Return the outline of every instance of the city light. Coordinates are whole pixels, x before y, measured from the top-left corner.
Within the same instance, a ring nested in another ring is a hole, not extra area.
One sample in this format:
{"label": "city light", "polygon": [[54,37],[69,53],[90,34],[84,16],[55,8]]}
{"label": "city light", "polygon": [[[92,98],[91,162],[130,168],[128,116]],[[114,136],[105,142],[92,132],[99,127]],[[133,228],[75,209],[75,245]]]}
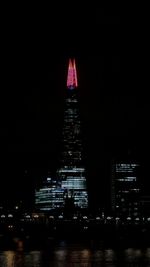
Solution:
{"label": "city light", "polygon": [[[65,98],[64,119],[64,125],[62,131],[62,150],[60,162],[60,166],[56,172],[56,178],[51,177],[47,177],[46,181],[43,181],[43,184],[41,188],[35,191],[35,203],[37,210],[46,211],[54,210],[60,208],[64,208],[66,203],[66,199],[73,199],[73,205],[78,208],[87,209],[88,205],[88,196],[86,182],[86,173],[84,165],[82,161],[82,147],[83,149],[81,134],[81,129],[80,114],[78,102],[78,95],[76,90],[67,90]],[[70,59],[69,62],[67,80],[67,87],[70,89],[74,89],[77,85],[77,76],[75,60]]]}
{"label": "city light", "polygon": [[8,214],[8,218],[13,218],[13,215],[12,214]]}
{"label": "city light", "polygon": [[69,63],[68,71],[67,80],[67,87],[73,89],[78,86],[77,79],[77,75],[76,68],[75,59],[71,60],[70,58]]}

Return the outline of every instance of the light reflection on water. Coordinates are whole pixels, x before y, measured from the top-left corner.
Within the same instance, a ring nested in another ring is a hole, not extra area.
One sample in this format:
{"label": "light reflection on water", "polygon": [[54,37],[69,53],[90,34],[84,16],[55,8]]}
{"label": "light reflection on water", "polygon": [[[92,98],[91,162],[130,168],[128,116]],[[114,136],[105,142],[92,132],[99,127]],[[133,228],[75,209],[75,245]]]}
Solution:
{"label": "light reflection on water", "polygon": [[80,245],[76,246],[68,246],[65,244],[61,245],[53,249],[49,248],[45,251],[0,251],[0,267],[77,267],[75,266],[82,267],[93,267],[97,266],[110,267],[116,267],[120,266],[125,267],[150,267],[150,248],[144,249],[129,248],[124,250],[104,249],[94,249],[84,248]]}

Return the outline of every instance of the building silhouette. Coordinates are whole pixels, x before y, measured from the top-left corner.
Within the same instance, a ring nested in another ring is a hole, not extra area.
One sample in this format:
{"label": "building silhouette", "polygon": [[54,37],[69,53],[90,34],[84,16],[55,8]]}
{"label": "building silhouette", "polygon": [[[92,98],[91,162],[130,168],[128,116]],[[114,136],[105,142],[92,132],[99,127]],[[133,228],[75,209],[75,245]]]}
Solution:
{"label": "building silhouette", "polygon": [[124,160],[113,160],[111,166],[111,204],[112,210],[115,216],[120,217],[123,219],[126,218],[133,218],[139,217],[140,213],[140,189],[139,176],[140,170],[139,172],[140,167],[138,163],[136,161]]}
{"label": "building silhouette", "polygon": [[65,209],[69,212],[69,206],[71,210],[76,209],[86,209],[88,206],[88,197],[86,183],[86,174],[82,156],[82,150],[83,150],[81,134],[81,126],[79,106],[78,99],[78,89],[77,74],[75,60],[70,59],[69,63],[67,79],[67,88],[65,96],[64,123],[62,133],[62,147],[59,167],[56,172],[56,178],[48,178],[43,186],[35,192],[35,200],[36,208],[40,210],[45,211],[59,209]]}

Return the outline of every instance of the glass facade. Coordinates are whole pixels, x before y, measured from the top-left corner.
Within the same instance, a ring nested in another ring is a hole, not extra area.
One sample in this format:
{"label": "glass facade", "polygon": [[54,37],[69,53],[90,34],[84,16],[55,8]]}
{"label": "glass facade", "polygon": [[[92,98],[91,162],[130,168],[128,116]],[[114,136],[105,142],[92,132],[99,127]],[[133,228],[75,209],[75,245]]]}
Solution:
{"label": "glass facade", "polygon": [[57,181],[53,179],[48,177],[46,181],[45,181],[41,189],[35,191],[35,204],[37,209],[43,211],[47,211],[56,209],[63,205],[64,194],[64,190],[61,187],[57,182]]}
{"label": "glass facade", "polygon": [[86,184],[85,169],[83,165],[82,151],[83,147],[82,144],[80,115],[78,103],[78,93],[76,89],[73,90],[68,88],[66,95],[65,105],[64,118],[63,134],[62,143],[62,149],[60,167],[57,171],[57,176],[59,181],[61,181],[61,186],[65,191],[65,196],[73,198],[75,206],[81,208],[87,208],[88,204],[88,198]]}
{"label": "glass facade", "polygon": [[64,208],[66,199],[71,199],[73,202],[75,207],[82,208],[87,208],[88,204],[88,197],[86,184],[85,169],[83,162],[82,155],[82,147],[81,127],[79,107],[78,99],[77,78],[75,60],[69,60],[69,64],[67,82],[67,87],[65,99],[64,119],[64,123],[62,133],[62,142],[61,157],[59,167],[56,173],[56,179],[47,178],[47,180],[44,185],[40,189],[35,191],[35,203],[37,208],[41,210],[46,211],[59,208]]}
{"label": "glass facade", "polygon": [[66,197],[72,197],[74,201],[75,206],[82,208],[87,208],[87,194],[86,187],[85,170],[84,168],[80,168],[72,167],[69,169],[69,166],[66,166],[66,168],[62,168],[58,170],[58,175],[62,181],[61,184],[62,189],[64,189]]}

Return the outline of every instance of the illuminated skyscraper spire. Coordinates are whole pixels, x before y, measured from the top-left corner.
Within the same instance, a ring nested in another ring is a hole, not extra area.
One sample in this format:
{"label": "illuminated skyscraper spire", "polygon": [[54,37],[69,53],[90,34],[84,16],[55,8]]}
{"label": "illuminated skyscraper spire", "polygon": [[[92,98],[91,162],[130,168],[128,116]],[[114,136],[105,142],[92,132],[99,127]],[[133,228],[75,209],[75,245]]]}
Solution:
{"label": "illuminated skyscraper spire", "polygon": [[64,191],[63,207],[67,203],[66,200],[70,199],[73,201],[74,205],[77,209],[80,208],[86,209],[88,206],[88,197],[86,181],[86,171],[84,166],[83,151],[82,139],[81,128],[80,114],[78,98],[78,90],[74,89],[78,86],[77,81],[77,77],[75,59],[70,59],[69,62],[67,81],[67,86],[68,90],[66,91],[64,111],[64,118],[62,148],[61,152],[60,165],[57,171],[57,177],[61,184],[61,187]]}
{"label": "illuminated skyscraper spire", "polygon": [[56,179],[54,178],[48,177],[47,180],[40,189],[36,191],[35,195],[36,199],[35,203],[37,208],[43,211],[53,210],[57,209],[62,210],[69,209],[72,213],[74,206],[76,210],[81,209],[87,209],[88,205],[88,196],[86,180],[86,171],[84,166],[83,153],[82,137],[81,130],[80,113],[78,99],[78,90],[74,90],[78,85],[77,81],[77,77],[75,59],[69,59],[69,63],[67,79],[67,89],[65,93],[64,118],[64,123],[62,131],[62,145],[60,161],[59,166],[56,172]]}
{"label": "illuminated skyscraper spire", "polygon": [[77,75],[76,68],[75,59],[71,60],[73,59],[69,59],[68,73],[67,78],[67,87],[71,89],[72,89],[78,86],[77,79]]}

